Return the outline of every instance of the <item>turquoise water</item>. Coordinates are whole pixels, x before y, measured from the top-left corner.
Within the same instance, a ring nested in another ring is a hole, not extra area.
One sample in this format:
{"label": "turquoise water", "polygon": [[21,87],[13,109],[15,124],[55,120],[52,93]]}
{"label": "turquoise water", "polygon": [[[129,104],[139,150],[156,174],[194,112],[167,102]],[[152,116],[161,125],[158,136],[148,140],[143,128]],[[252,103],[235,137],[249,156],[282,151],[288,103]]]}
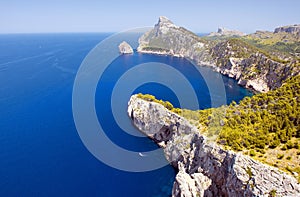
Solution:
{"label": "turquoise water", "polygon": [[[175,173],[171,166],[166,166],[158,170],[141,173],[133,173],[121,171],[110,167],[93,157],[82,143],[77,133],[72,114],[72,89],[77,70],[84,58],[94,46],[111,34],[16,34],[14,35],[0,35],[0,154],[0,196],[166,196],[170,195]],[[96,108],[99,120],[110,139],[120,146],[130,150],[139,151],[144,151],[156,149],[156,145],[149,139],[132,136],[124,132],[115,122],[110,109],[110,96],[115,83],[122,73],[138,64],[148,62],[157,62],[166,63],[177,69],[185,75],[196,90],[201,108],[208,108],[211,103],[205,82],[190,63],[184,59],[162,56],[136,54],[121,56],[114,61],[105,72],[97,87],[96,98]],[[169,100],[178,106],[178,100],[173,92],[165,86],[154,83],[148,83],[137,88],[135,92],[151,93],[162,99]],[[237,101],[251,93],[237,85],[235,81],[226,77],[222,77],[227,93],[227,103],[233,100]],[[219,75],[207,68],[202,68],[205,73],[213,79]],[[128,119],[126,112],[126,106],[119,110],[124,119]],[[106,116],[99,116],[105,112]]]}

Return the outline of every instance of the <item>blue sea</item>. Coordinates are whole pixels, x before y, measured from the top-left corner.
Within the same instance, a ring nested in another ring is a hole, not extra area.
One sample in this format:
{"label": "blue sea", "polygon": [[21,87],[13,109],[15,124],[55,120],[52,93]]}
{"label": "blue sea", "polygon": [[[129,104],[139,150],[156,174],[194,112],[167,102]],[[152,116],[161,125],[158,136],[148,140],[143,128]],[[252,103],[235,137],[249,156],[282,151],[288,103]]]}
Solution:
{"label": "blue sea", "polygon": [[[77,71],[87,54],[101,41],[111,35],[110,33],[89,34],[20,34],[0,35],[0,196],[170,196],[176,171],[169,165],[156,170],[145,172],[127,172],[110,167],[97,159],[89,152],[82,142],[77,132],[73,117],[72,106],[72,90]],[[114,86],[123,73],[140,64],[150,62],[158,62],[167,64],[176,69],[186,77],[195,90],[201,109],[211,107],[212,103],[209,89],[203,77],[188,60],[172,57],[135,53],[131,55],[122,55],[118,57],[108,66],[98,84],[95,96],[95,106],[99,121],[103,127],[107,136],[117,145],[126,149],[139,152],[157,149],[157,145],[147,138],[134,136],[124,132],[115,121],[111,108],[111,96]],[[166,86],[153,82],[141,85],[132,92],[132,94],[140,92],[154,94],[157,98],[171,101],[177,108],[181,105],[174,91]],[[252,96],[251,92],[239,86],[234,80],[221,76],[226,90],[226,104],[233,100],[238,101],[246,96]],[[221,75],[208,68],[200,67],[201,73],[213,82]],[[118,112],[124,121],[130,121],[126,113],[126,105]],[[170,79],[174,85],[180,87],[180,80]],[[130,38],[136,44],[138,35]],[[127,97],[118,99],[124,103],[128,101]],[[221,97],[216,90],[216,98]],[[112,158],[118,156],[112,154]]]}

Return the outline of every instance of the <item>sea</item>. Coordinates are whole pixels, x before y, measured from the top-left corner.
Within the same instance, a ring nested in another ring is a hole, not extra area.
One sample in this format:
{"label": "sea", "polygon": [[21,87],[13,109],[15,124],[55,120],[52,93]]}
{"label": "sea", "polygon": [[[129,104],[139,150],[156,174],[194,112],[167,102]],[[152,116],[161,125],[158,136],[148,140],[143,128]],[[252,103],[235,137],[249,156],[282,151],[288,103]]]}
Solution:
{"label": "sea", "polygon": [[[80,138],[74,120],[72,105],[72,99],[73,87],[76,75],[82,63],[91,50],[102,41],[112,35],[112,33],[59,33],[55,34],[0,34],[0,196],[164,196],[170,196],[176,172],[170,164],[158,169],[142,172],[132,172],[114,168],[101,161],[91,154]],[[95,94],[95,107],[99,121],[110,140],[121,147],[138,153],[158,149],[157,145],[148,138],[129,134],[123,131],[116,121],[112,112],[111,105],[113,89],[121,76],[129,70],[141,64],[152,62],[166,64],[180,73],[187,79],[194,91],[199,103],[198,110],[218,105],[229,104],[233,100],[237,102],[246,96],[252,96],[251,92],[238,85],[235,80],[220,75],[207,67],[196,67],[189,61],[184,58],[136,53],[132,54],[119,56],[111,62],[99,80]],[[153,81],[138,85],[130,94],[141,93],[153,94],[159,99],[170,101],[176,107],[182,107],[176,93],[165,84]],[[130,123],[126,110],[126,106],[122,106],[117,112],[123,121]],[[162,77],[167,78],[176,87],[181,87],[181,80],[175,79],[164,72]],[[213,84],[218,80],[222,80],[224,86],[225,94],[220,91],[213,91],[218,86]],[[138,34],[130,38],[135,49],[137,45]],[[212,105],[212,91],[217,101],[222,98],[222,102],[216,102]],[[147,75],[162,75],[158,72],[140,73]],[[117,98],[124,103],[128,102],[128,97]],[[126,84],[130,85],[131,79],[124,82]],[[112,153],[110,157],[119,157]],[[133,126],[134,132],[139,133]],[[197,109],[192,105],[190,109]],[[97,139],[100,144],[101,139]],[[102,150],[108,152],[111,150]]]}

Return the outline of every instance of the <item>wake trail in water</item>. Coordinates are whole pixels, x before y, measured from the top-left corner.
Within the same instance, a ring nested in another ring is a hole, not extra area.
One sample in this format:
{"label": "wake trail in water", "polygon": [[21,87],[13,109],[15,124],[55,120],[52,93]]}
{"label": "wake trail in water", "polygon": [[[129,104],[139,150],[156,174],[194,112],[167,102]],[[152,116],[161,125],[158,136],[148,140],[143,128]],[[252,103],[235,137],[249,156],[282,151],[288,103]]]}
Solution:
{"label": "wake trail in water", "polygon": [[37,58],[50,56],[54,56],[57,52],[62,51],[61,48],[60,50],[52,51],[53,52],[48,52],[38,55],[27,57],[22,58],[15,60],[3,63],[0,64],[0,70],[2,66],[7,66],[7,65],[21,62],[34,59]]}

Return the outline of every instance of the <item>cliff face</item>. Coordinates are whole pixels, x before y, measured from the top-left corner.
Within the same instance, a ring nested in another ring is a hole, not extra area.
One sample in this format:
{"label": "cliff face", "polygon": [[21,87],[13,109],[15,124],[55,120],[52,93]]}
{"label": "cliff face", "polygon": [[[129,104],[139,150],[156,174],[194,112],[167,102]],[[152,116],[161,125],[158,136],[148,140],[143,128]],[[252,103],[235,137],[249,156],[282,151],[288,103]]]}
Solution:
{"label": "cliff face", "polygon": [[229,151],[224,150],[216,144],[209,143],[204,136],[201,135],[195,126],[191,125],[188,121],[176,114],[168,110],[158,103],[150,102],[138,98],[135,94],[131,98],[128,104],[128,114],[132,120],[133,124],[142,132],[159,144],[164,150],[165,155],[167,159],[178,171],[173,187],[172,195],[175,196],[234,196],[238,197],[243,196],[268,196],[275,193],[280,196],[298,196],[300,192],[300,186],[294,178],[274,168],[255,161],[247,156]]}
{"label": "cliff face", "polygon": [[283,27],[279,27],[274,30],[274,33],[285,32],[293,34],[300,36],[300,25],[298,24],[294,24],[296,25],[285,26]]}
{"label": "cliff face", "polygon": [[187,58],[199,66],[209,66],[223,74],[236,79],[242,85],[260,92],[266,92],[281,86],[283,80],[290,76],[298,74],[300,71],[299,67],[295,61],[284,64],[271,59],[259,51],[240,40],[226,40],[219,43],[203,39],[183,28],[175,25],[168,19],[164,17],[160,17],[158,22],[153,29],[147,32],[139,38],[139,43],[138,52],[159,54],[166,55],[170,55]]}

